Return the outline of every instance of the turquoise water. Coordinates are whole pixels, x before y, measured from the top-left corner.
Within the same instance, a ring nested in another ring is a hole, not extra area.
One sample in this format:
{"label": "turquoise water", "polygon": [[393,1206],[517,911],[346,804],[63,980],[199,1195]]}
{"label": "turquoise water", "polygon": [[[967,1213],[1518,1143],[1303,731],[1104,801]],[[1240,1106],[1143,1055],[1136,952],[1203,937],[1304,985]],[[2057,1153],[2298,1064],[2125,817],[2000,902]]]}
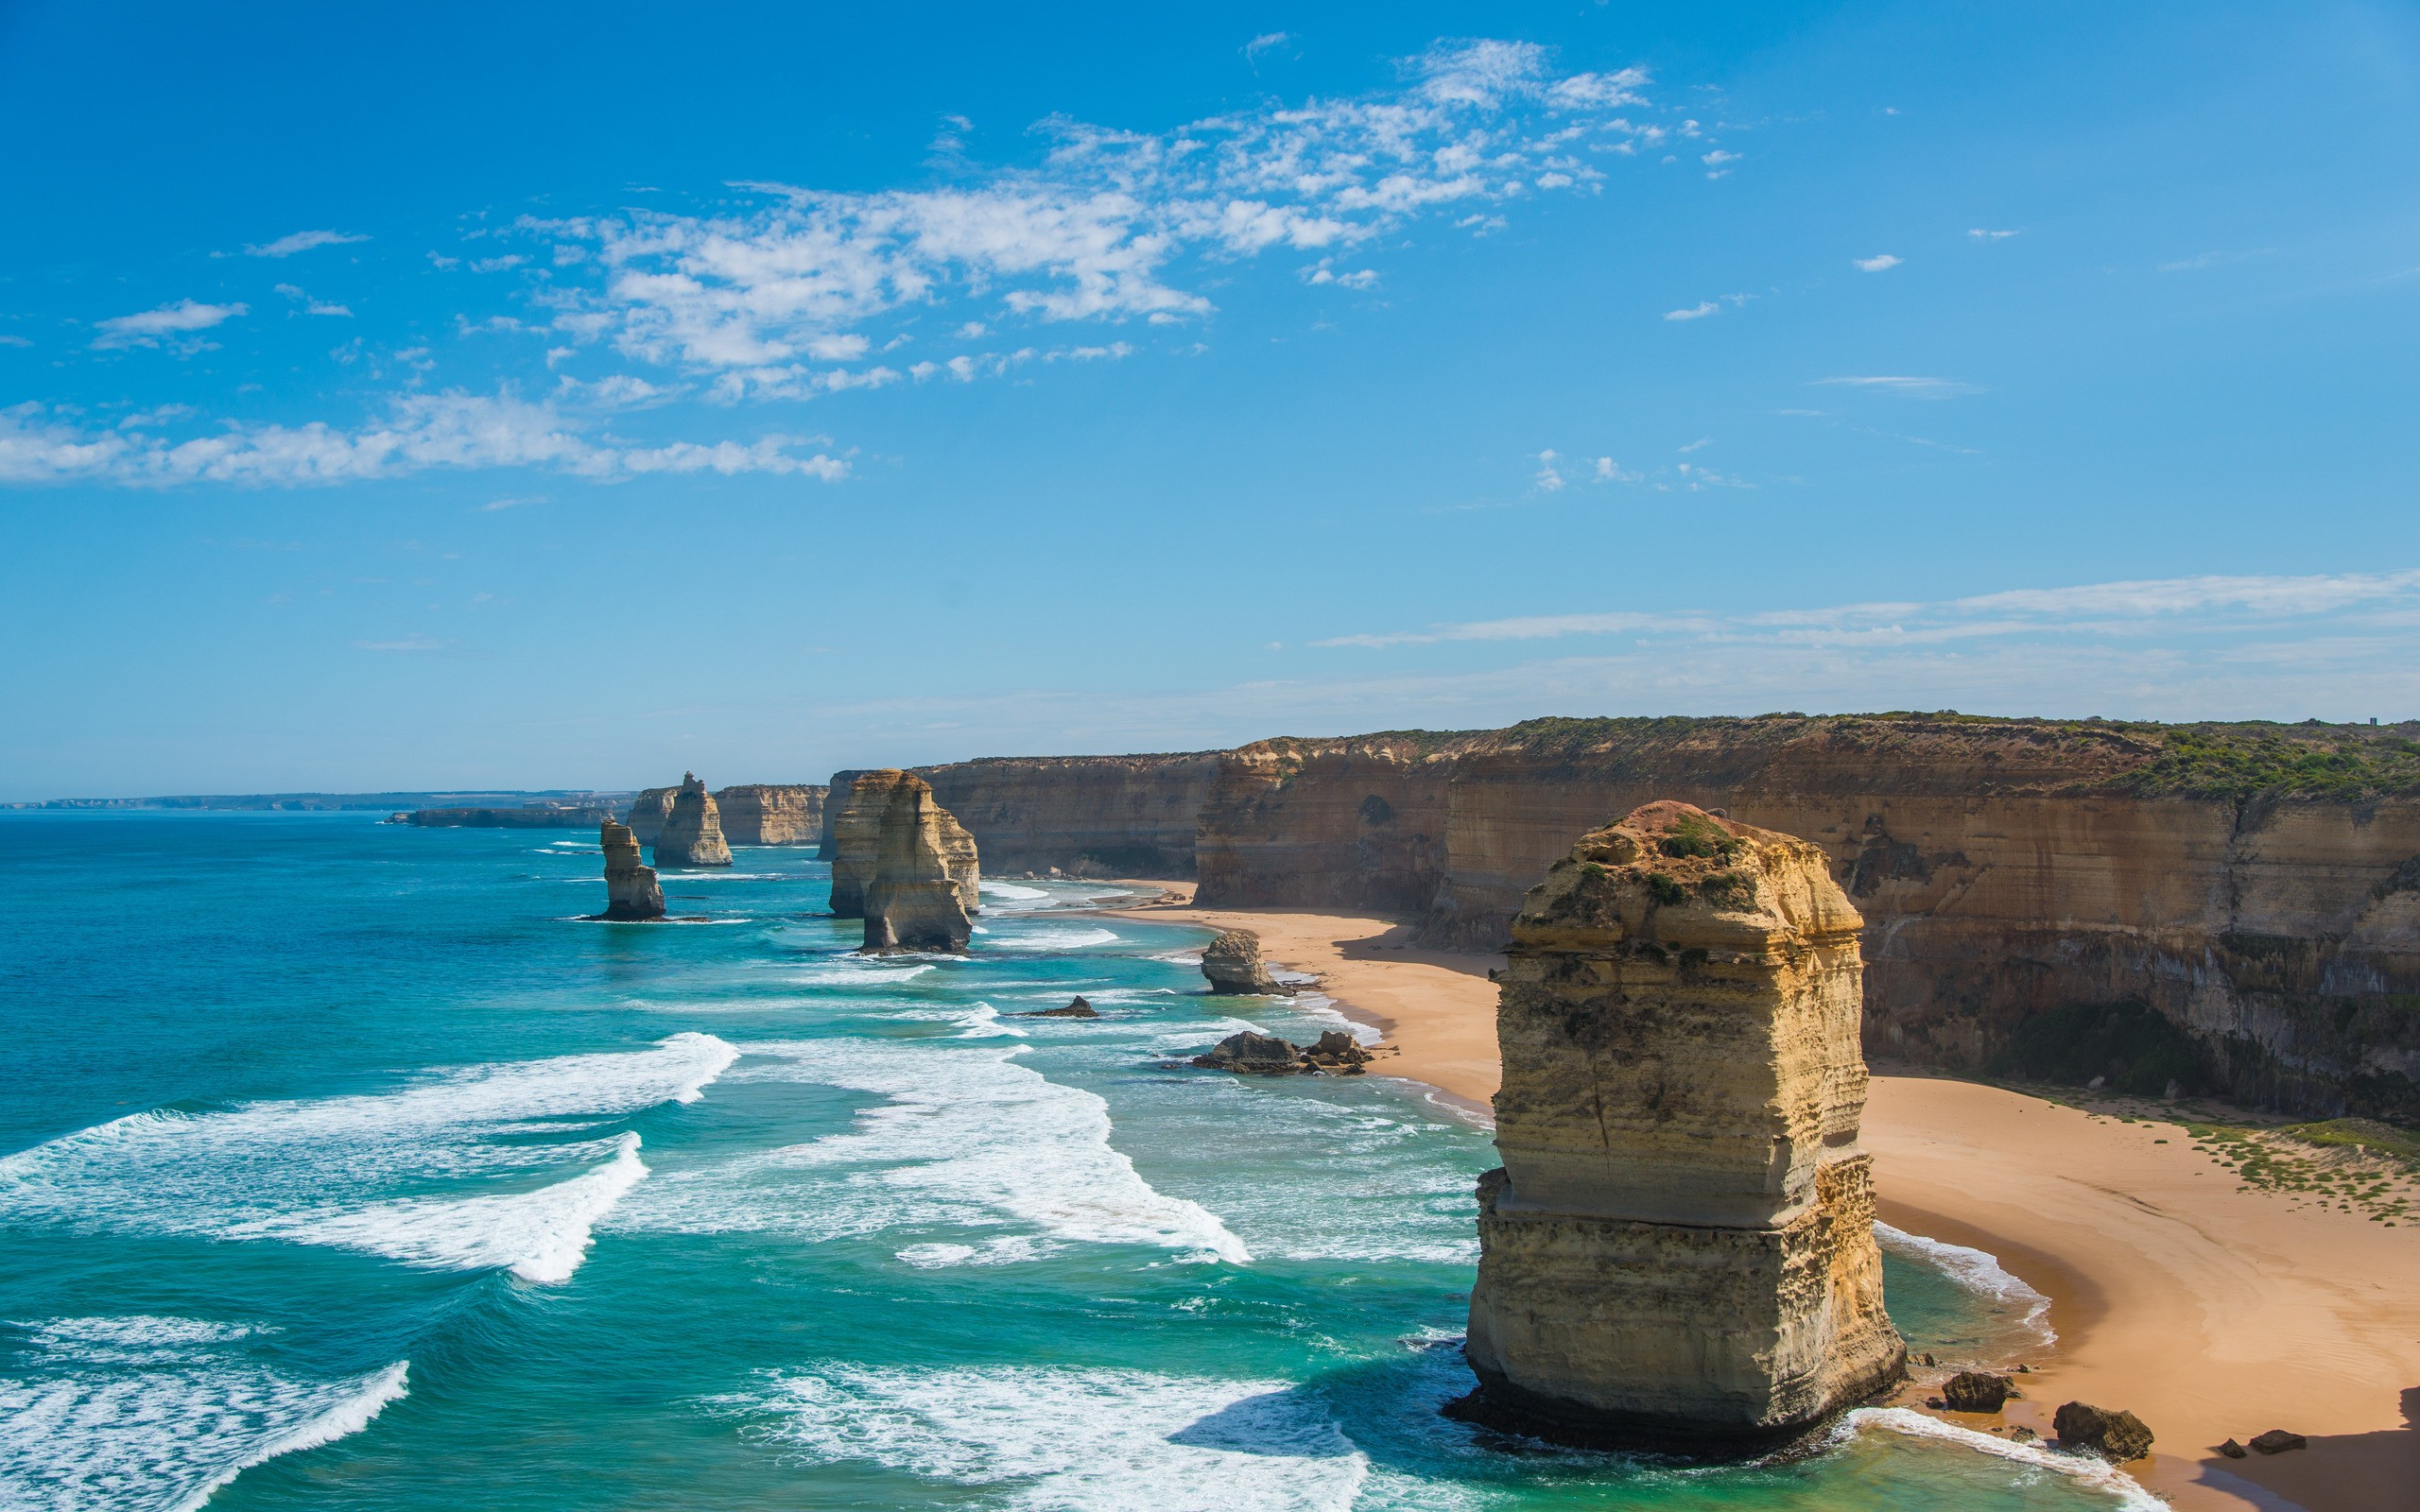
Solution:
{"label": "turquoise water", "polygon": [[[1487,1139],[1405,1084],[1374,1078],[1243,1082],[1181,1061],[1245,1022],[1302,1039],[1336,1022],[1318,1002],[1211,1001],[1199,993],[1199,928],[1077,915],[1079,885],[994,888],[968,960],[857,960],[855,924],[818,917],[827,873],[798,850],[743,850],[728,874],[669,873],[672,906],[705,921],[643,927],[578,921],[603,901],[593,837],[551,832],[416,831],[350,815],[0,816],[18,907],[0,919],[0,995],[9,1071],[0,1106],[0,1506],[36,1508],[2031,1508],[2118,1505],[2126,1486],[1913,1433],[1903,1415],[1861,1418],[1827,1452],[1774,1466],[1706,1469],[1506,1445],[1436,1416],[1469,1383],[1456,1348],[1474,1262],[1470,1184],[1494,1160]],[[1890,1303],[1916,1349],[1995,1349],[2012,1326],[2005,1305],[1934,1264],[1891,1256]],[[1096,1022],[1016,1018],[1081,992],[1108,1016]]]}

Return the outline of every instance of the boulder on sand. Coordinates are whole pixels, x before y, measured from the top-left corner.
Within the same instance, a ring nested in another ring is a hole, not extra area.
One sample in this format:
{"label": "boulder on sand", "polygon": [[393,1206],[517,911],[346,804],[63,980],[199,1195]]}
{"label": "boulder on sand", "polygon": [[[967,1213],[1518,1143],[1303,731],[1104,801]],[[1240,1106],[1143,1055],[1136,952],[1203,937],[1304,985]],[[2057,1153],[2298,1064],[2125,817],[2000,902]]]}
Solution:
{"label": "boulder on sand", "polygon": [[1201,969],[1213,993],[1246,995],[1291,995],[1293,988],[1272,979],[1263,962],[1257,935],[1246,930],[1227,930],[1219,935],[1203,951]]}
{"label": "boulder on sand", "polygon": [[2280,1429],[2272,1429],[2256,1436],[2250,1441],[2249,1448],[2263,1454],[2273,1454],[2307,1448],[2307,1440],[2304,1435]]}
{"label": "boulder on sand", "polygon": [[1950,1378],[1942,1387],[1942,1394],[1948,1410],[1974,1413],[1996,1413],[2000,1411],[2005,1401],[2017,1394],[2009,1377],[1976,1371],[1963,1371]]}
{"label": "boulder on sand", "polygon": [[2106,1410],[2075,1400],[2060,1405],[2052,1422],[2062,1448],[2092,1450],[2118,1463],[2139,1459],[2149,1452],[2154,1440],[2152,1431],[2131,1412]]}

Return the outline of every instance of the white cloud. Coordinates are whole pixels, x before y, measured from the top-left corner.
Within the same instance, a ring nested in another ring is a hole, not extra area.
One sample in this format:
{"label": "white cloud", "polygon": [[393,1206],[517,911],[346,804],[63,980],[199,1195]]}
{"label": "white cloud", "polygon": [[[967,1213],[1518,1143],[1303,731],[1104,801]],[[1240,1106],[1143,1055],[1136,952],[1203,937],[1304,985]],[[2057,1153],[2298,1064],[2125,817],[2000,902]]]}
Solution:
{"label": "white cloud", "polygon": [[1863,387],[1908,396],[1933,399],[1945,398],[1980,392],[1979,386],[1960,381],[1928,376],[1877,375],[1832,376],[1817,381],[1820,385]]}
{"label": "white cloud", "polygon": [[1282,30],[1257,35],[1245,44],[1241,50],[1247,60],[1255,63],[1263,54],[1282,46],[1289,41],[1289,35]]}
{"label": "white cloud", "polygon": [[166,345],[188,352],[201,349],[201,343],[185,338],[249,312],[244,303],[215,305],[187,299],[148,311],[96,321],[95,328],[100,333],[91,344],[99,351]]}
{"label": "white cloud", "polygon": [[2010,238],[2020,233],[2014,230],[1997,230],[1976,228],[1970,230],[1965,233],[1971,238],[1988,241],[1993,241]]}
{"label": "white cloud", "polygon": [[1720,313],[1721,307],[1717,301],[1705,301],[1692,307],[1668,311],[1662,318],[1668,321],[1685,321],[1702,318]]}
{"label": "white cloud", "polygon": [[0,347],[29,348],[35,344],[28,338],[15,335],[0,334]]}
{"label": "white cloud", "polygon": [[1312,643],[1322,646],[1382,647],[1458,642],[1524,641],[1606,634],[1674,635],[1727,644],[1787,644],[1808,646],[1937,644],[2050,633],[2105,635],[2142,634],[2165,625],[2323,616],[2367,607],[2420,613],[2420,570],[2392,573],[2293,576],[2218,576],[2118,581],[2064,588],[2014,590],[1944,601],[1864,603],[1816,609],[1731,614],[1708,610],[1586,612],[1440,625],[1419,631],[1349,635]]}
{"label": "white cloud", "polygon": [[317,301],[298,286],[288,284],[278,284],[274,291],[305,306],[304,313],[311,316],[326,316],[351,318],[354,313],[345,305]]}
{"label": "white cloud", "polygon": [[1534,486],[1543,491],[1553,492],[1562,490],[1567,484],[1559,468],[1560,457],[1556,451],[1548,449],[1537,454],[1539,468],[1533,478]]}
{"label": "white cloud", "polygon": [[1694,453],[1711,444],[1714,438],[1707,436],[1675,449],[1678,453],[1684,455]]}
{"label": "white cloud", "polygon": [[247,246],[244,250],[250,256],[281,259],[304,251],[327,246],[351,244],[370,240],[366,234],[346,233],[325,230],[314,230],[292,233],[263,245]]}
{"label": "white cloud", "polygon": [[1863,271],[1871,273],[1884,271],[1902,265],[1903,259],[1893,254],[1882,253],[1870,257],[1852,260],[1854,266]]}
{"label": "white cloud", "polygon": [[1599,483],[1619,482],[1632,483],[1642,481],[1641,474],[1625,471],[1611,456],[1600,456],[1595,459],[1592,481]]}
{"label": "white cloud", "polygon": [[31,484],[93,481],[130,486],[169,486],[204,482],[289,486],[332,484],[401,476],[432,468],[535,467],[608,482],[655,472],[755,472],[811,476],[833,482],[847,473],[848,464],[821,453],[804,456],[792,449],[812,444],[804,438],[771,434],[752,442],[675,443],[651,448],[587,434],[594,426],[547,404],[452,393],[398,395],[389,400],[387,421],[347,431],[318,421],[300,426],[234,423],[182,441],[134,431],[88,432],[45,417],[40,404],[26,404],[0,411],[0,483]]}
{"label": "white cloud", "polygon": [[[1032,170],[999,170],[973,183],[924,190],[838,194],[781,185],[739,185],[772,201],[760,211],[714,216],[652,214],[519,223],[522,232],[596,249],[595,281],[565,280],[544,291],[560,331],[582,340],[607,339],[643,360],[720,370],[775,368],[903,309],[973,299],[1022,319],[1181,322],[1208,314],[1211,301],[1187,284],[1196,265],[1252,258],[1274,247],[1335,257],[1441,208],[1484,228],[1488,207],[1539,192],[1593,192],[1603,180],[1595,154],[1657,132],[1613,112],[1642,105],[1643,73],[1554,77],[1541,49],[1516,43],[1444,43],[1407,64],[1403,88],[1365,97],[1255,107],[1151,135],[1051,120],[1046,159]],[[1375,273],[1317,268],[1311,281],[1366,287]]]}

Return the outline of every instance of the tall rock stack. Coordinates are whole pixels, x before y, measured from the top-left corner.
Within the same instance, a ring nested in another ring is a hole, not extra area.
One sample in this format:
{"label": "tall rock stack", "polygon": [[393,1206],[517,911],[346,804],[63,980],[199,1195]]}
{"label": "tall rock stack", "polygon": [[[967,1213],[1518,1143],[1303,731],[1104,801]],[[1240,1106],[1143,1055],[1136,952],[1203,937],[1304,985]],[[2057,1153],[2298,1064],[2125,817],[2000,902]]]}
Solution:
{"label": "tall rock stack", "polygon": [[1858,1143],[1867,1078],[1859,1049],[1861,922],[1812,844],[1664,801],[1590,833],[1528,896],[1499,983],[1503,1086],[1495,1100],[1501,1168],[1479,1178],[1480,1263],[1465,1352],[1481,1383],[1459,1415],[1540,1436],[1594,1444],[1636,1443],[1712,1453],[1754,1450],[1790,1437],[1904,1374],[1905,1347],[1884,1313],[1879,1256],[1872,1232],[1871,1160]]}
{"label": "tall rock stack", "polygon": [[[919,778],[909,777],[891,786],[875,839],[873,867],[864,893],[864,954],[880,954],[895,951],[965,952],[971,936],[971,920],[951,862],[972,865],[971,856],[954,857],[947,815],[933,799],[929,786]],[[856,792],[867,791],[861,781]]]}
{"label": "tall rock stack", "polygon": [[700,780],[686,772],[683,783],[676,792],[655,845],[654,857],[657,867],[717,867],[733,865],[733,858],[721,830],[717,806]]}
{"label": "tall rock stack", "polygon": [[620,921],[647,921],[664,919],[666,911],[665,898],[654,870],[642,863],[640,845],[629,827],[610,819],[601,822],[599,838],[604,856],[604,872],[609,900],[605,912],[594,918]]}
{"label": "tall rock stack", "polygon": [[831,912],[842,919],[866,916],[868,892],[876,872],[882,834],[891,809],[903,792],[920,793],[934,817],[935,839],[962,912],[971,915],[979,911],[979,863],[975,839],[953,816],[933,801],[929,785],[921,778],[897,768],[851,773],[845,785],[837,778],[832,790],[840,804],[830,819],[828,843],[823,855],[832,867]]}

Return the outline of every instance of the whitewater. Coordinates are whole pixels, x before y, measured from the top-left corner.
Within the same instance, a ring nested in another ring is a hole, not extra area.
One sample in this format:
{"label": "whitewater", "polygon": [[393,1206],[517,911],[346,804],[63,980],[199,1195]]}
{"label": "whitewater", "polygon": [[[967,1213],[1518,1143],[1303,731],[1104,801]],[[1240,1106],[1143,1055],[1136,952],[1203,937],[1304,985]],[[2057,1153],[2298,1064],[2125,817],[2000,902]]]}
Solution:
{"label": "whitewater", "polygon": [[[1485,1135],[1385,1077],[1249,1082],[1192,1069],[1186,1057],[1241,1026],[1306,1039],[1340,1022],[1326,1000],[1209,1000],[1200,989],[1201,929],[1084,914],[1102,885],[994,882],[970,957],[856,958],[855,925],[822,916],[828,875],[804,850],[744,849],[731,871],[666,878],[712,929],[591,924],[565,904],[601,890],[594,844],[493,831],[410,829],[347,815],[9,814],[0,836],[50,911],[0,921],[10,1077],[0,1091],[0,1507],[129,1512],[171,1508],[580,1509],[600,1506],[1092,1509],[2118,1507],[2153,1505],[2125,1478],[1896,1413],[1853,1414],[1818,1455],[1720,1469],[1491,1442],[1436,1411],[1471,1385],[1457,1349],[1474,1263],[1471,1183],[1495,1160]],[[1886,1233],[1891,1309],[1917,1349],[1977,1361],[2049,1336],[2046,1303],[1987,1254]],[[1103,1018],[1034,1018],[1081,993]]]}

